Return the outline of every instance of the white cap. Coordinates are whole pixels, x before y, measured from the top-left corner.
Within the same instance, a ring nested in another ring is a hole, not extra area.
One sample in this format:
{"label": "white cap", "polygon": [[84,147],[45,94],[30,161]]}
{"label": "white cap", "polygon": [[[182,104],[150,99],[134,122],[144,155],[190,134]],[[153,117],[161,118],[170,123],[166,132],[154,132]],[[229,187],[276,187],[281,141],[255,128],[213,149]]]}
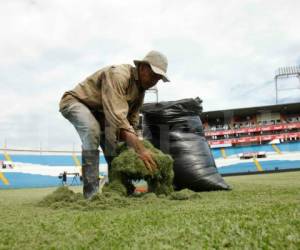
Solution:
{"label": "white cap", "polygon": [[162,76],[162,80],[165,82],[171,82],[166,74],[168,65],[168,61],[166,57],[161,53],[157,51],[150,51],[144,58],[143,60],[134,60],[134,63],[137,67],[139,63],[145,63],[149,64],[153,72]]}

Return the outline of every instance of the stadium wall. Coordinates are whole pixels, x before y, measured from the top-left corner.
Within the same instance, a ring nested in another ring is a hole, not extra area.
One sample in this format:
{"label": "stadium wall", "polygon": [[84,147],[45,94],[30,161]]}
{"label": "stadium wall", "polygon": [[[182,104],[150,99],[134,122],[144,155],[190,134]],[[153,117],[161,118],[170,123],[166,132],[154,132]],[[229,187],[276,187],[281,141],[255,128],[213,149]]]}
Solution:
{"label": "stadium wall", "polygon": [[[66,184],[70,185],[80,185],[81,163],[81,157],[80,152],[61,152],[57,151],[53,152],[36,151],[30,150],[19,150],[0,149],[0,189],[17,188],[29,188],[57,186],[62,185],[62,179],[58,177],[64,172],[68,172]],[[211,149],[219,172],[224,175],[229,174],[260,172],[277,170],[300,169],[300,142],[288,142],[290,143],[271,144],[247,146],[241,146],[225,148],[215,148]],[[101,176],[107,177],[107,165],[105,160],[103,154],[99,154],[100,163],[99,167]],[[267,157],[261,158],[241,159],[240,155],[244,153],[256,153],[263,152]]]}
{"label": "stadium wall", "polygon": [[[62,151],[45,151],[23,150],[0,149],[0,189],[17,188],[28,188],[45,187],[58,186],[63,184],[74,185],[80,185],[81,167],[81,157],[80,152]],[[107,177],[107,165],[103,154],[99,154],[100,165],[99,163],[100,176]],[[65,171],[66,175],[66,182],[63,183],[62,175]]]}
{"label": "stadium wall", "polygon": [[[242,146],[226,148],[220,148],[212,149],[212,153],[215,159],[216,164],[220,173],[223,174],[254,172],[259,172],[281,170],[287,170],[300,169],[300,142],[291,142],[287,143],[273,144],[264,145]],[[254,156],[258,154],[266,156],[262,158],[254,157],[247,159],[242,159],[243,154],[254,155]]]}

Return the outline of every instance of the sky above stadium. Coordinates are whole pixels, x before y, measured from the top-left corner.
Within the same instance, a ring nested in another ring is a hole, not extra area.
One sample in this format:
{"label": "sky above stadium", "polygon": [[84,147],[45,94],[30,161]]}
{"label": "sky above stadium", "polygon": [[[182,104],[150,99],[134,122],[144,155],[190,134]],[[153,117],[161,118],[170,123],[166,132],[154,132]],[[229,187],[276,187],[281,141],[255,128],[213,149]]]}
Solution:
{"label": "sky above stadium", "polygon": [[[299,16],[300,0],[272,0],[262,1],[254,0],[232,1],[197,0],[181,1],[154,0],[150,1],[82,0],[2,0],[0,4],[0,26],[1,30],[0,49],[0,84],[1,88],[0,139],[0,146],[23,148],[64,149],[81,148],[78,136],[70,123],[62,117],[58,111],[58,103],[64,91],[72,88],[87,76],[106,65],[124,63],[132,63],[132,59],[141,59],[150,49],[159,50],[169,58],[168,74],[172,83],[158,83],[159,101],[175,100],[199,96],[203,101],[204,111],[275,104],[274,74],[278,67],[300,65],[300,47]],[[300,100],[300,88],[298,79],[283,81],[279,84],[295,88],[291,91],[280,91],[279,102],[295,102]],[[154,101],[156,96],[148,94],[145,100]]]}

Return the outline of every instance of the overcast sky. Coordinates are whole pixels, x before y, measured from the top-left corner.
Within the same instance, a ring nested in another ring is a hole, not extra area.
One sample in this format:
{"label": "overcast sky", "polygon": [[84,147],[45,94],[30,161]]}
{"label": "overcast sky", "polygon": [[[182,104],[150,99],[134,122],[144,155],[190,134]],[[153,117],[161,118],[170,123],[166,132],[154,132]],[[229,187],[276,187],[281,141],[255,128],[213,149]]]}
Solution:
{"label": "overcast sky", "polygon": [[[62,117],[58,111],[58,103],[64,91],[71,89],[80,81],[100,68],[109,64],[132,63],[132,59],[142,59],[147,52],[153,49],[161,51],[168,57],[169,64],[168,74],[172,83],[158,83],[160,101],[174,100],[199,96],[203,101],[204,111],[273,104],[275,103],[274,73],[278,67],[300,65],[300,34],[299,30],[300,16],[300,0],[267,0],[219,1],[209,0],[169,1],[157,0],[147,1],[129,0],[125,1],[107,0],[0,0],[0,84],[1,88],[0,107],[0,148],[6,143],[7,147],[26,148],[63,149],[81,148],[78,136],[70,123]],[[300,85],[298,79],[280,82],[296,88],[292,91],[281,91],[279,98],[280,102],[300,102]],[[155,101],[155,95],[149,94],[146,101]]]}

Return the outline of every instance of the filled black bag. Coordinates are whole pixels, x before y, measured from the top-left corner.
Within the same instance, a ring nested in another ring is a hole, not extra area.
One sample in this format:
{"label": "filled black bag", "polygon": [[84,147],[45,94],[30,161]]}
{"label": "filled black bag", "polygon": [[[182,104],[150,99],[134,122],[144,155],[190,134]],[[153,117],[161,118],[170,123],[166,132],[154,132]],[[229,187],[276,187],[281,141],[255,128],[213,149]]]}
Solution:
{"label": "filled black bag", "polygon": [[226,190],[230,189],[218,172],[216,167],[215,162],[207,142],[204,136],[202,124],[200,119],[200,115],[202,111],[202,101],[199,97],[194,99],[186,99],[175,101],[155,103],[146,103],[143,107],[143,134],[144,138],[149,140],[153,145],[161,150],[165,153],[170,154],[174,160],[174,185],[176,189],[188,188],[195,191]]}

